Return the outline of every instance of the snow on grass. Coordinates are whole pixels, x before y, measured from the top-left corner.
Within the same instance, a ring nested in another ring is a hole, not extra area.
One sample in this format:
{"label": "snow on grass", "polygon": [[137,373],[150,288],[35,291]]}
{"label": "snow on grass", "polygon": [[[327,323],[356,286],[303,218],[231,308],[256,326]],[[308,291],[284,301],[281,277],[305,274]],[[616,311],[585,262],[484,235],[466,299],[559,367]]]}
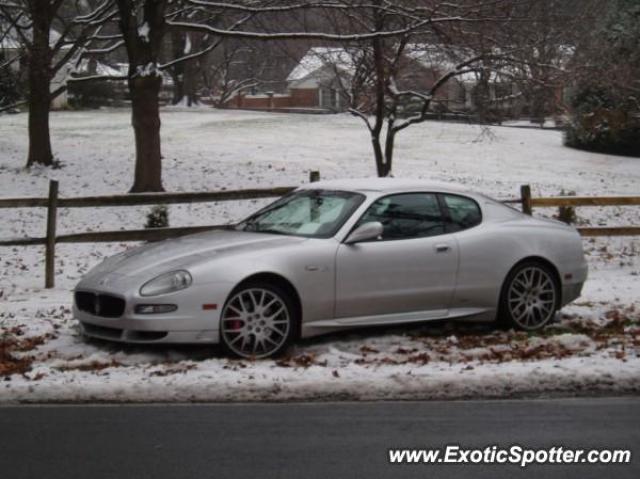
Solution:
{"label": "snow on grass", "polygon": [[[0,247],[0,401],[87,400],[121,401],[338,399],[430,398],[509,395],[551,392],[624,392],[640,390],[640,322],[637,311],[640,306],[640,240],[636,238],[596,238],[583,241],[591,272],[582,298],[562,311],[561,321],[534,335],[498,331],[486,326],[436,324],[341,334],[301,341],[286,357],[275,361],[237,361],[224,358],[212,347],[132,347],[82,339],[70,312],[72,287],[100,259],[129,247],[131,243],[58,245],[56,290],[43,290],[43,252],[41,247]],[[193,191],[295,185],[307,180],[309,170],[320,170],[323,178],[357,177],[374,175],[368,134],[359,120],[346,115],[302,115],[172,108],[163,111],[163,169],[167,191]],[[431,122],[411,128],[399,135],[394,175],[458,182],[497,198],[514,197],[523,183],[531,183],[534,195],[557,195],[562,189],[582,195],[639,194],[640,160],[588,153],[563,147],[558,131],[496,127],[489,134],[474,125]],[[46,196],[48,179],[58,178],[62,197],[127,192],[133,176],[133,142],[128,110],[103,110],[91,112],[62,112],[52,114],[53,145],[62,169],[22,170],[26,152],[26,115],[0,116],[0,196]],[[58,231],[63,233],[143,227],[149,208],[60,209]],[[269,200],[169,206],[171,226],[217,224],[237,220]],[[0,210],[0,238],[44,235],[45,211],[41,209]],[[640,224],[640,208],[578,208],[579,221],[585,224]],[[535,213],[552,215],[550,208]]]}

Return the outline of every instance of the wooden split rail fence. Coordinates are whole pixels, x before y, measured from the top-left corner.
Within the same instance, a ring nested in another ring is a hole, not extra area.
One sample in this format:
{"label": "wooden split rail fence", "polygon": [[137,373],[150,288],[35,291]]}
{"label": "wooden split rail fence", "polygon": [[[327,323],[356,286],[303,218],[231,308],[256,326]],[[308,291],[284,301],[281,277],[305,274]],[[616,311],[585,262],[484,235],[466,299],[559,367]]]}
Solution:
{"label": "wooden split rail fence", "polygon": [[[214,229],[223,228],[227,225],[157,228],[130,230],[87,232],[59,235],[56,232],[58,208],[113,207],[170,204],[184,204],[257,199],[279,197],[292,191],[295,187],[284,187],[206,192],[152,193],[66,198],[58,198],[58,182],[52,180],[49,184],[49,194],[47,198],[32,197],[18,198],[0,198],[0,209],[9,208],[27,208],[38,207],[47,208],[46,235],[42,237],[31,237],[0,239],[0,246],[22,246],[45,245],[45,288],[53,288],[55,281],[55,244],[60,243],[133,242],[140,241],[156,241]],[[531,214],[534,207],[623,206],[640,205],[640,196],[580,197],[560,197],[532,198],[529,185],[522,185],[520,198],[503,200],[504,203],[520,204],[524,213]],[[584,236],[615,236],[640,235],[640,226],[625,226],[623,227],[579,227],[578,231]],[[321,178],[319,172],[312,171],[309,178],[311,182],[317,181]]]}

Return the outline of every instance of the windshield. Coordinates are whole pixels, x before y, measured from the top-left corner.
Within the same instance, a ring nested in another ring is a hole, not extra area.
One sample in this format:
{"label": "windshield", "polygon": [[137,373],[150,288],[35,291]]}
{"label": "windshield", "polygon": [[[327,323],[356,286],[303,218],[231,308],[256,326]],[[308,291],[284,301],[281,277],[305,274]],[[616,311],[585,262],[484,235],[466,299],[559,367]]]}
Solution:
{"label": "windshield", "polygon": [[333,236],[361,203],[365,199],[364,195],[352,192],[319,190],[300,190],[287,195],[251,216],[237,226],[237,229],[250,232],[258,232],[290,235],[319,238],[327,238]]}

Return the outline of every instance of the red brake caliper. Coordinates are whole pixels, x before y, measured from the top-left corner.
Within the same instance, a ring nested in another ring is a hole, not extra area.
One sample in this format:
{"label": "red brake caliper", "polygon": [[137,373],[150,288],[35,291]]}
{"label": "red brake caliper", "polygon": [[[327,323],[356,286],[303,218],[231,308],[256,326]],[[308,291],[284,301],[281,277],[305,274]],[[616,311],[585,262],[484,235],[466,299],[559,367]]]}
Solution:
{"label": "red brake caliper", "polygon": [[242,321],[238,319],[229,321],[228,320],[229,328],[233,330],[238,330],[242,328]]}

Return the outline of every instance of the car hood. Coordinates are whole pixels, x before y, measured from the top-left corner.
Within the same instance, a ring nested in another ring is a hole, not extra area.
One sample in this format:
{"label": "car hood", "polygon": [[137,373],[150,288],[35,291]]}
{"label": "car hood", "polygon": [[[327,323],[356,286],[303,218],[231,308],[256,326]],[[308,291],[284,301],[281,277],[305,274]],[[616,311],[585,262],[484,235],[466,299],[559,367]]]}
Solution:
{"label": "car hood", "polygon": [[136,276],[170,271],[174,269],[185,268],[192,264],[224,256],[250,252],[255,254],[263,251],[286,247],[306,241],[306,238],[279,235],[227,230],[218,230],[147,244],[124,252],[109,258],[95,268],[89,273],[88,277],[98,274],[114,273],[119,275]]}

